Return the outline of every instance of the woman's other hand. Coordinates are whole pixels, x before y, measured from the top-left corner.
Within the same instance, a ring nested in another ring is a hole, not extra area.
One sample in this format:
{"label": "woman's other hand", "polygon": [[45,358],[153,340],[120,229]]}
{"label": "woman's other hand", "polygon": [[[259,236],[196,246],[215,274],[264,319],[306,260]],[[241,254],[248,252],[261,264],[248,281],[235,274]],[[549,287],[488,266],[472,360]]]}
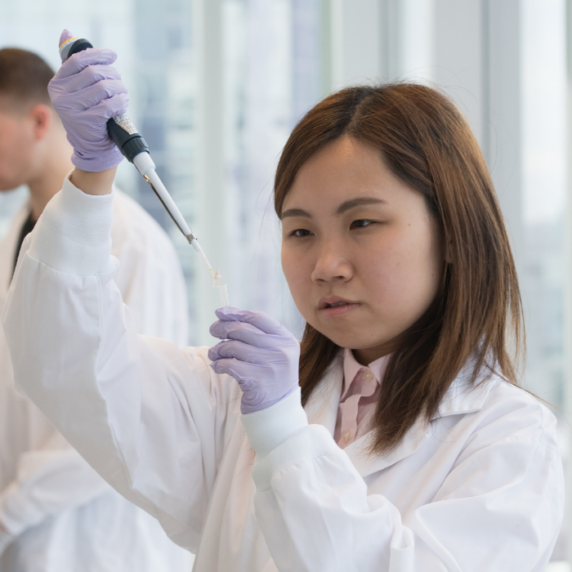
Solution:
{"label": "woman's other hand", "polygon": [[217,374],[227,374],[235,378],[243,391],[241,410],[243,414],[252,413],[270,407],[288,395],[298,387],[298,376],[300,345],[294,336],[282,325],[266,314],[231,308],[222,308],[215,311],[219,320],[211,326],[210,331],[213,336],[224,340],[209,350],[209,357],[213,362],[211,366]]}

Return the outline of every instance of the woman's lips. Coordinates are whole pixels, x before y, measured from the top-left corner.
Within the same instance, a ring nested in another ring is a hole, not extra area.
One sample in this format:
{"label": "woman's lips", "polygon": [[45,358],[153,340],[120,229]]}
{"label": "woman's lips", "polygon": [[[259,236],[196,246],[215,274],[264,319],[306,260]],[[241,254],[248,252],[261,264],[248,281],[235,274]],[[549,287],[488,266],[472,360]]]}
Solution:
{"label": "woman's lips", "polygon": [[320,307],[319,311],[322,316],[326,318],[330,318],[342,316],[347,314],[358,308],[360,305],[359,303],[349,302],[345,302],[341,303],[338,303],[334,305],[329,305],[324,307]]}

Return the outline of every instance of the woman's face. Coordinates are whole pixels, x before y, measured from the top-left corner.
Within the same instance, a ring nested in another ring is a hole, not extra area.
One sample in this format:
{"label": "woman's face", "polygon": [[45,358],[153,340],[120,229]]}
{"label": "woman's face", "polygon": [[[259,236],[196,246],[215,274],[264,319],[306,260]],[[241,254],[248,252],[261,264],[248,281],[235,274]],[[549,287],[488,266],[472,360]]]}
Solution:
{"label": "woman's face", "polygon": [[444,254],[439,226],[428,210],[423,195],[393,175],[383,162],[379,151],[348,136],[343,136],[317,152],[301,168],[284,202],[282,216],[282,266],[296,305],[307,322],[339,346],[352,349],[359,362],[366,364],[393,351],[398,338],[424,314],[437,294],[444,266]]}

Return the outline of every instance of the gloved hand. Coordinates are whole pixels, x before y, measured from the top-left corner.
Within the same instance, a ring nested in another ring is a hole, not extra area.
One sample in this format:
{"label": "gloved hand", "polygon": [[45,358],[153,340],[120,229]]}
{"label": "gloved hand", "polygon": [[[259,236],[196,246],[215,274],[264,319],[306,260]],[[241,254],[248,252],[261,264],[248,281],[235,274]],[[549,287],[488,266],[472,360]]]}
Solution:
{"label": "gloved hand", "polygon": [[[92,48],[78,53],[65,60],[60,68],[48,85],[48,91],[54,108],[60,117],[67,133],[67,137],[73,148],[72,163],[77,167],[85,171],[97,172],[107,170],[119,164],[124,157],[108,135],[106,123],[109,118],[126,112],[129,100],[126,89],[119,74],[111,65],[117,57],[113,50]],[[60,45],[71,36],[65,29],[60,39]]]}
{"label": "gloved hand", "polygon": [[274,319],[262,313],[247,311],[234,308],[222,308],[215,311],[219,320],[211,326],[210,331],[213,336],[224,340],[209,350],[209,357],[213,362],[211,366],[217,374],[226,373],[237,380],[243,392],[241,410],[243,414],[256,412],[270,407],[288,395],[298,387],[298,376],[300,344],[288,330]]}

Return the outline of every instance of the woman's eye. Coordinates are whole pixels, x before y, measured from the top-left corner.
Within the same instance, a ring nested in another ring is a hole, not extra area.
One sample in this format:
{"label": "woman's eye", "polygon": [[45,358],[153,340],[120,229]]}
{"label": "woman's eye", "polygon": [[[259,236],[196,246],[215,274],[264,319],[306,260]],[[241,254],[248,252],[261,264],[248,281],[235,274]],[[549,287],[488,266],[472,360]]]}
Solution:
{"label": "woman's eye", "polygon": [[373,224],[373,221],[366,219],[360,219],[352,222],[350,228],[365,228]]}
{"label": "woman's eye", "polygon": [[311,232],[305,229],[296,229],[290,233],[290,236],[302,238],[308,236],[312,233]]}

